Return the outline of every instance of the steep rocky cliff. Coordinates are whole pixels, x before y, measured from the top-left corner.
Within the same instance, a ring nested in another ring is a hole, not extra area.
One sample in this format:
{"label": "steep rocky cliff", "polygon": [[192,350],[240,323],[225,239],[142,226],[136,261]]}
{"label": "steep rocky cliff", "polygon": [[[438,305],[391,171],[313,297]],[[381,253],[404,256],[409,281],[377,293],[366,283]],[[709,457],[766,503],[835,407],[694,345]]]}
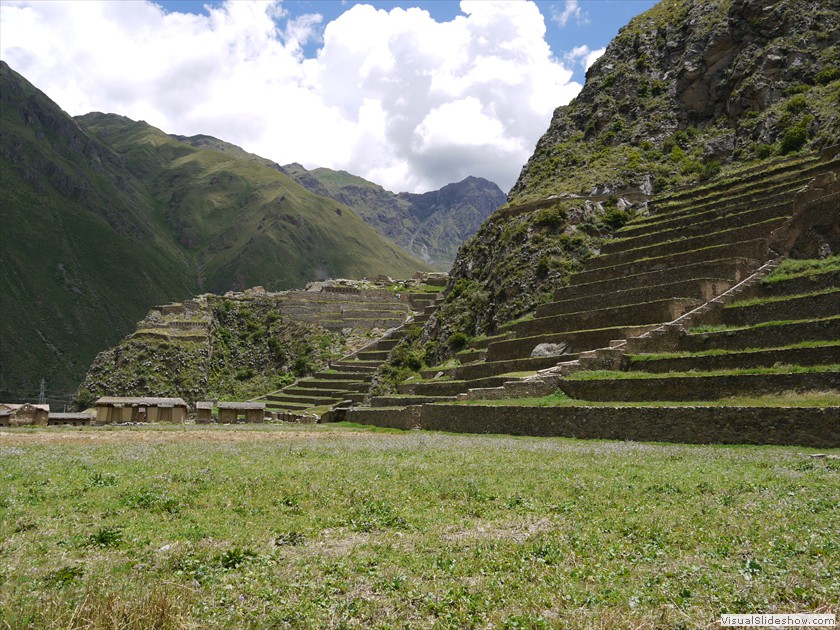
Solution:
{"label": "steep rocky cliff", "polygon": [[420,194],[390,192],[380,186],[349,173],[322,168],[308,170],[297,164],[288,164],[281,169],[314,194],[330,197],[350,207],[368,223],[381,233],[421,259],[442,270],[449,269],[459,248],[465,240],[474,234],[482,223],[491,213],[505,202],[505,195],[497,185],[483,178],[469,177],[460,182],[447,185],[440,189]]}
{"label": "steep rocky cliff", "polygon": [[588,70],[585,88],[569,105],[557,108],[550,125],[508,196],[513,203],[563,192],[585,193],[635,189],[649,192],[713,176],[729,163],[748,163],[779,154],[822,148],[840,138],[840,13],[837,3],[820,0],[665,0],[631,21],[609,45],[605,54]]}

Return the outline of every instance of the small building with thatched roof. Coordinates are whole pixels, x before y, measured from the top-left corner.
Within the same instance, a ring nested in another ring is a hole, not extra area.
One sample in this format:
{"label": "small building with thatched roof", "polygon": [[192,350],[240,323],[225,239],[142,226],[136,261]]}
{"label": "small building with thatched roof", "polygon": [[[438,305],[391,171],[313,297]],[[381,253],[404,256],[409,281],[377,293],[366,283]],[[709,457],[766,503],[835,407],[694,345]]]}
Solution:
{"label": "small building with thatched roof", "polygon": [[236,423],[241,418],[247,423],[258,423],[263,422],[265,413],[265,403],[249,402],[219,402],[217,405],[219,412],[219,423]]}
{"label": "small building with thatched roof", "polygon": [[19,403],[0,403],[0,426],[8,426],[12,427],[23,426],[47,426],[50,406],[47,404]]}
{"label": "small building with thatched roof", "polygon": [[212,412],[214,404],[212,401],[200,401],[195,403],[196,417],[196,423],[205,424],[212,423],[213,419]]}
{"label": "small building with thatched roof", "polygon": [[98,398],[94,405],[96,409],[96,420],[98,424],[137,422],[164,422],[181,423],[185,422],[187,414],[187,403],[181,398],[137,397],[106,397]]}

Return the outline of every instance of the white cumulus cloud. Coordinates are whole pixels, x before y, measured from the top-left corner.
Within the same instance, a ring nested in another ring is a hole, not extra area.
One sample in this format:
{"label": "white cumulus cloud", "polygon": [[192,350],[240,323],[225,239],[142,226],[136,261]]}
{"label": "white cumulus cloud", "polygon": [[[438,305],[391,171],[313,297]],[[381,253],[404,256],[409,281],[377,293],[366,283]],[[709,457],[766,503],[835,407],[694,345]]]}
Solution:
{"label": "white cumulus cloud", "polygon": [[562,11],[554,11],[551,18],[558,26],[562,28],[566,26],[571,19],[574,19],[577,24],[589,24],[589,19],[588,15],[579,4],[579,0],[566,0],[564,7]]}
{"label": "white cumulus cloud", "polygon": [[384,10],[357,4],[326,26],[316,58],[304,59],[303,45],[319,39],[320,14],[290,17],[279,2],[236,0],[208,10],[210,15],[168,13],[152,2],[84,2],[11,0],[0,4],[0,56],[72,115],[96,111],[114,112],[146,121],[170,133],[213,135],[281,163],[296,161],[310,167],[320,166],[348,170],[396,191],[427,191],[470,175],[483,176],[509,189],[547,125],[554,108],[569,101],[581,89],[564,63],[553,57],[545,38],[545,22],[537,6],[529,1],[462,1],[462,16],[440,24],[419,8]]}

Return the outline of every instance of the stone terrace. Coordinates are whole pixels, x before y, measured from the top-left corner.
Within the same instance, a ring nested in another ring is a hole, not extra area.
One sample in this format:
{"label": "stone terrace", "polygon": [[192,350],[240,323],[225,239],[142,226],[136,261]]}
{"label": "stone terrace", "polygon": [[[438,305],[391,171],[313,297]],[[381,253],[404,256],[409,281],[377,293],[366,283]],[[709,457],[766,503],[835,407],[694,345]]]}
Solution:
{"label": "stone terrace", "polygon": [[[423,373],[424,380],[401,384],[400,395],[372,400],[373,408],[347,410],[347,420],[399,426],[426,426],[456,431],[482,431],[473,421],[459,420],[474,412],[454,401],[541,396],[559,390],[578,403],[541,409],[540,415],[554,414],[557,434],[599,437],[597,427],[604,423],[601,437],[616,437],[616,405],[657,403],[642,414],[651,424],[669,417],[693,418],[667,432],[667,439],[678,441],[734,441],[739,431],[697,432],[705,416],[724,427],[743,422],[742,441],[840,446],[839,407],[801,412],[822,418],[821,430],[804,437],[776,419],[785,414],[777,409],[747,413],[728,406],[693,406],[685,412],[685,401],[703,401],[705,405],[729,396],[757,397],[787,391],[838,391],[840,300],[837,272],[821,270],[785,280],[761,282],[786,255],[817,250],[834,252],[840,242],[840,161],[835,150],[823,155],[782,161],[654,199],[649,214],[628,224],[564,287],[556,289],[553,302],[540,306],[532,317],[506,325],[498,336],[475,342],[460,354],[462,366]],[[544,435],[545,428],[524,429],[520,418],[534,409],[514,406],[494,407],[493,418],[509,418],[511,429]],[[631,439],[666,439],[663,432],[643,427],[626,433]],[[578,422],[592,422],[584,433],[573,428]],[[505,422],[496,421],[486,429],[497,431]],[[661,407],[661,401],[673,401],[677,407]]]}

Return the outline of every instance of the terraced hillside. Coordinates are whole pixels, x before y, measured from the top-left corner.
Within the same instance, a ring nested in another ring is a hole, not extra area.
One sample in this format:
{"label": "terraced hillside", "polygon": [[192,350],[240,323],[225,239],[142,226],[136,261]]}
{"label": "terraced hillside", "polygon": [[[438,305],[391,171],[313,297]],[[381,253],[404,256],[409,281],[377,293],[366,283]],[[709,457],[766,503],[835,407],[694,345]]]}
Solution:
{"label": "terraced hillside", "polygon": [[[784,160],[701,185],[680,189],[653,199],[648,214],[629,223],[555,293],[553,301],[539,306],[533,316],[503,326],[500,335],[471,342],[458,356],[460,365],[422,371],[423,378],[400,384],[399,395],[373,399],[371,408],[348,410],[348,420],[389,425],[464,430],[683,441],[731,441],[840,445],[840,367],[838,357],[840,301],[836,253],[840,246],[840,160],[835,149],[822,154]],[[545,397],[540,409],[500,405],[489,407],[460,404],[471,400]],[[816,259],[815,263],[786,262],[771,276],[780,261],[789,255]],[[794,410],[798,405],[810,405],[805,412]],[[724,400],[737,395],[742,403]]]}
{"label": "terraced hillside", "polygon": [[332,281],[313,285],[306,291],[267,292],[261,287],[220,295],[204,294],[187,301],[156,306],[120,344],[98,354],[77,395],[77,405],[83,408],[102,395],[144,396],[178,396],[190,402],[217,398],[241,400],[279,389],[300,378],[325,368],[330,362],[366,346],[389,330],[399,328],[415,310],[434,298],[434,293],[420,293],[416,299],[409,293],[397,290],[406,285],[376,286],[367,282]]}
{"label": "terraced hillside", "polygon": [[282,419],[296,422],[307,417],[314,418],[327,412],[337,405],[355,405],[365,400],[372,385],[375,373],[392,352],[411,332],[424,324],[436,310],[440,297],[438,293],[426,291],[406,294],[407,302],[414,314],[407,323],[402,321],[384,335],[359,350],[330,362],[328,369],[322,370],[309,377],[302,378],[288,386],[255,399],[266,404],[266,411]]}

